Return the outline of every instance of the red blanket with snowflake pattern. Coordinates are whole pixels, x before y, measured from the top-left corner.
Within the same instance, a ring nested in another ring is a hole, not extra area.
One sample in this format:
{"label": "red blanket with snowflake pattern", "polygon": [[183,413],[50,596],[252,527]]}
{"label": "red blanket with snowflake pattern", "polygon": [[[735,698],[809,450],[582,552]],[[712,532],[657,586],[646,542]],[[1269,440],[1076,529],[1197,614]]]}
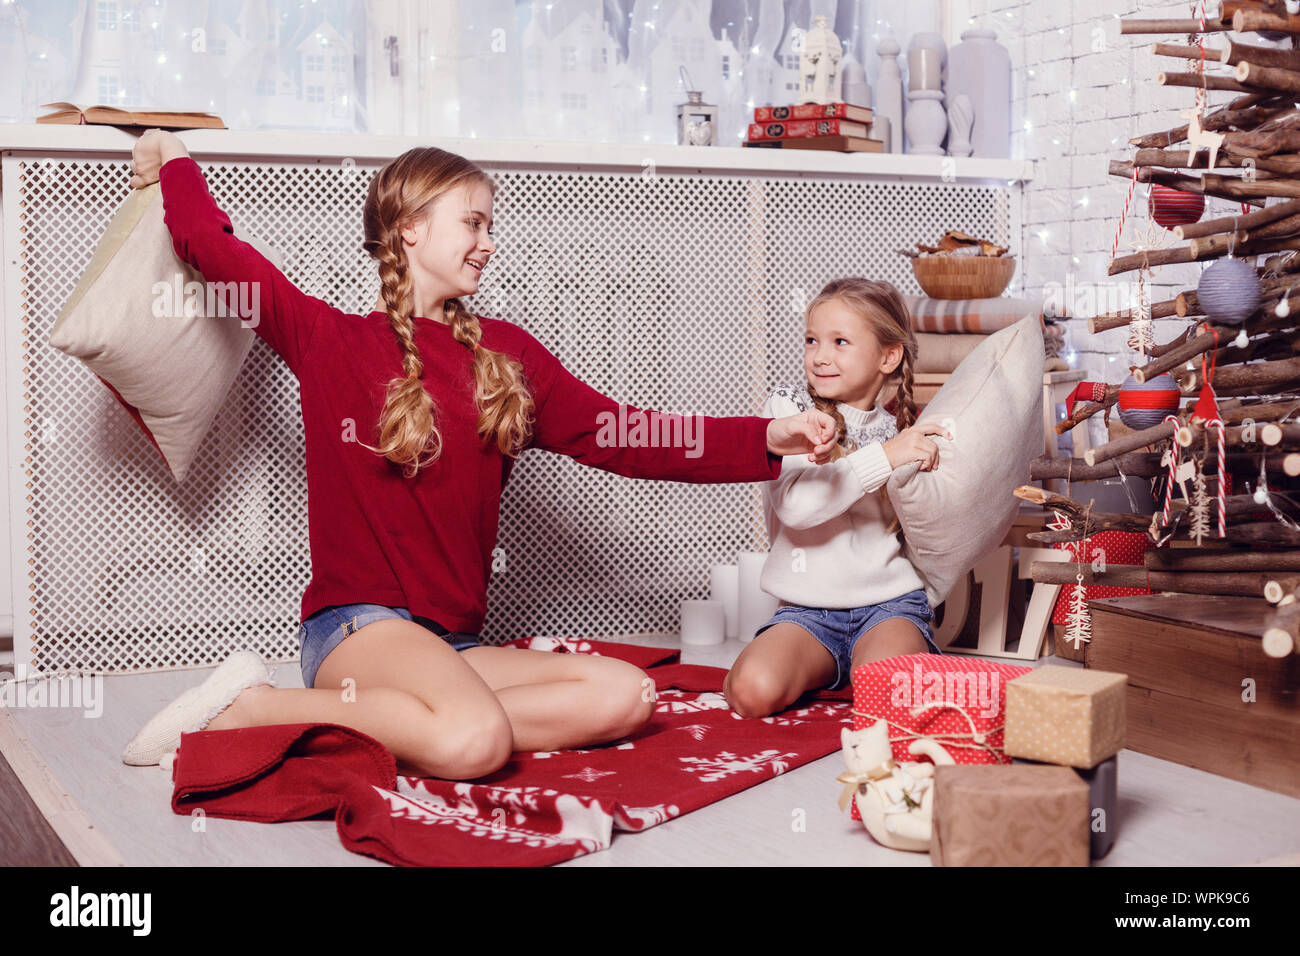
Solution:
{"label": "red blanket with snowflake pattern", "polygon": [[[267,822],[333,816],[343,845],[352,851],[402,865],[547,865],[607,848],[615,831],[640,831],[718,800],[840,749],[840,729],[851,724],[849,690],[820,692],[774,718],[744,719],[734,714],[721,693],[725,669],[678,663],[680,652],[613,643],[532,638],[514,642],[517,646],[554,651],[603,654],[631,661],[655,679],[658,695],[654,716],[635,735],[589,750],[518,753],[496,773],[469,783],[397,776],[393,756],[377,741],[354,730],[333,724],[296,724],[185,734],[173,768],[173,811],[187,815],[197,808],[212,816]],[[838,787],[829,779],[828,794]]]}

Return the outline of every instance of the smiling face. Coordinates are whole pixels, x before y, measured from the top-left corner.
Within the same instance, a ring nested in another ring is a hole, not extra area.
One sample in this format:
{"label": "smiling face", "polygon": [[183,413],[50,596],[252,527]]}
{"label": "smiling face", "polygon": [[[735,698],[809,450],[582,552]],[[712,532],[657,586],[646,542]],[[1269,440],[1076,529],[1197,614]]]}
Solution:
{"label": "smiling face", "polygon": [[903,347],[900,343],[883,348],[869,322],[835,297],[815,305],[808,313],[805,334],[805,372],[809,383],[820,396],[869,410],[887,377],[898,368],[903,356]]}
{"label": "smiling face", "polygon": [[471,295],[478,291],[480,276],[497,247],[492,236],[492,191],[486,182],[473,181],[457,186],[438,197],[422,219],[401,229],[415,287],[415,315],[441,318],[441,305],[445,299]]}

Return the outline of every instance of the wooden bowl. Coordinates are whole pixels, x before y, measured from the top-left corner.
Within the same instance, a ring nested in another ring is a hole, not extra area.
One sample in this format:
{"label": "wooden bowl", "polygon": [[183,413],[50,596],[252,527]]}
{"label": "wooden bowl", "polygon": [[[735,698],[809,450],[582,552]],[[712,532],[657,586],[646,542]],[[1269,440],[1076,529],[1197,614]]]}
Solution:
{"label": "wooden bowl", "polygon": [[931,298],[948,300],[992,298],[999,297],[1004,292],[1015,272],[1016,260],[1010,256],[918,256],[911,260],[915,277],[925,294]]}

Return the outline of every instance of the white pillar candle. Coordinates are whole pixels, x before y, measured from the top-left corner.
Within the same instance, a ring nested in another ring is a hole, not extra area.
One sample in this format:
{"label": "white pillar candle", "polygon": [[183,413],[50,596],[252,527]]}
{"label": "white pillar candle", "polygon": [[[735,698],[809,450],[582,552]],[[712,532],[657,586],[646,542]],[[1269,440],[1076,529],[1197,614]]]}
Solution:
{"label": "white pillar candle", "polygon": [[725,634],[727,639],[734,639],[738,636],[739,569],[737,565],[713,565],[710,571],[711,599],[723,603],[725,618]]}
{"label": "white pillar candle", "polygon": [[711,600],[689,600],[682,603],[681,612],[681,640],[683,645],[715,645],[725,643],[725,614],[723,602]]}
{"label": "white pillar candle", "polygon": [[738,637],[741,642],[752,641],[758,628],[764,625],[775,614],[780,602],[762,589],[759,582],[763,565],[767,557],[766,553],[740,552],[738,559],[739,584],[738,593]]}

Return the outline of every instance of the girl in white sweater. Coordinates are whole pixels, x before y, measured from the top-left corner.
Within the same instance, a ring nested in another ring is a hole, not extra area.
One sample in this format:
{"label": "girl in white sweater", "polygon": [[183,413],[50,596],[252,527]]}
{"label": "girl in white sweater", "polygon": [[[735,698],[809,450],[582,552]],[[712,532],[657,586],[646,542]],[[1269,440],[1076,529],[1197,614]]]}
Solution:
{"label": "girl in white sweater", "polygon": [[[938,466],[938,448],[930,435],[951,440],[951,435],[938,424],[913,425],[917,411],[912,395],[916,343],[907,306],[896,289],[888,283],[851,277],[830,282],[811,303],[806,314],[804,365],[806,385],[776,388],[760,414],[777,418],[814,408],[832,415],[838,427],[835,461],[817,467],[804,455],[784,456],[780,477],[763,485],[770,548],[760,585],[783,604],[739,656],[725,679],[724,694],[737,715],[762,718],[784,709],[809,690],[844,687],[853,666],[897,655],[938,651],[931,626],[933,613],[916,570],[902,553],[892,509],[883,488],[893,468],[916,459],[926,471]],[[897,381],[897,411],[892,416],[875,403],[885,384]]]}

